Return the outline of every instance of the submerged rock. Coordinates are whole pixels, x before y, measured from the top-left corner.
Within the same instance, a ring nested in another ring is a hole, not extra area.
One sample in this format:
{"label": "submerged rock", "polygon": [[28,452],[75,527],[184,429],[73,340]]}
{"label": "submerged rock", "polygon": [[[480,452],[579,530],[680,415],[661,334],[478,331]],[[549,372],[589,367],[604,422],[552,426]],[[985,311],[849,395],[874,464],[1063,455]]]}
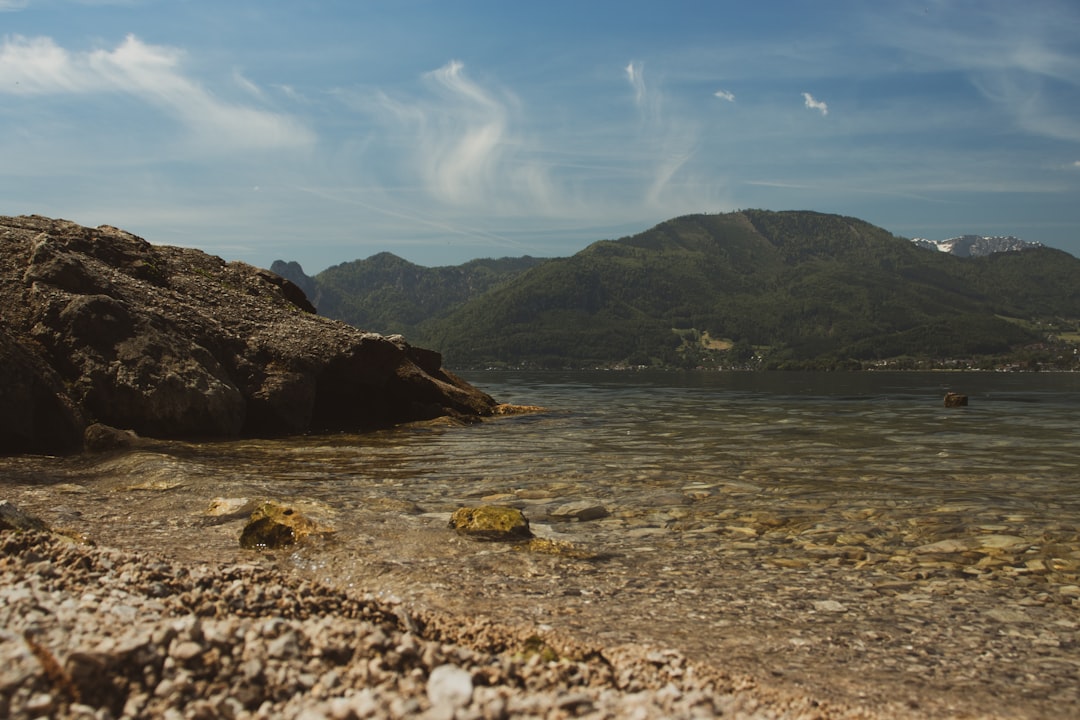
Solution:
{"label": "submerged rock", "polygon": [[84,435],[84,448],[89,451],[104,452],[130,448],[138,444],[138,437],[133,431],[114,428],[100,423],[95,423],[86,428]]}
{"label": "submerged rock", "polygon": [[87,228],[68,221],[26,216],[0,218],[0,375],[0,452],[55,452],[79,449],[84,427],[95,422],[153,437],[189,437],[270,436],[316,430],[361,430],[449,415],[474,418],[493,414],[494,400],[443,369],[439,353],[412,347],[401,336],[385,337],[317,316],[300,288],[277,275],[240,262],[229,262],[194,249],[155,245],[114,227]]}
{"label": "submerged rock", "polygon": [[232,498],[218,497],[212,500],[205,511],[205,515],[211,517],[232,518],[236,518],[251,514],[255,508],[255,502],[247,497]]}
{"label": "submerged rock", "polygon": [[562,505],[552,510],[550,514],[553,519],[587,521],[605,518],[610,515],[610,511],[602,504],[593,500],[581,500]]}
{"label": "submerged rock", "polygon": [[260,505],[252,512],[249,522],[245,525],[239,540],[241,547],[248,549],[276,549],[292,545],[311,534],[329,532],[329,528],[322,527],[293,507],[279,504],[275,502],[267,502]]}
{"label": "submerged rock", "polygon": [[462,535],[482,540],[505,541],[527,540],[533,537],[528,520],[521,511],[515,508],[491,505],[474,507],[463,507],[454,512],[448,525]]}
{"label": "submerged rock", "polygon": [[959,393],[949,392],[944,396],[944,407],[960,407],[968,405],[968,396]]}
{"label": "submerged rock", "polygon": [[44,531],[48,529],[45,523],[40,519],[23,511],[7,500],[0,500],[0,530],[31,531]]}

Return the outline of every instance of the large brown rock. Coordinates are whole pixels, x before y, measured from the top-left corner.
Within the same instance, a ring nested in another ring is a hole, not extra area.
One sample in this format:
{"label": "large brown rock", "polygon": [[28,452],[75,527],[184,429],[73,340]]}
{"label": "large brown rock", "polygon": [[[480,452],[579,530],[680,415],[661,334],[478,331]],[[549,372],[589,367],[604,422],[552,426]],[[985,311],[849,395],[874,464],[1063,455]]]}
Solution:
{"label": "large brown rock", "polygon": [[297,433],[312,430],[361,430],[444,415],[483,416],[491,414],[494,400],[441,368],[439,353],[414,348],[398,336],[388,338],[318,316],[298,286],[270,272],[191,249],[156,245],[114,227],[87,228],[67,221],[27,216],[0,218],[0,361],[0,386],[0,452],[71,449],[86,424],[98,422],[153,437],[216,437]]}

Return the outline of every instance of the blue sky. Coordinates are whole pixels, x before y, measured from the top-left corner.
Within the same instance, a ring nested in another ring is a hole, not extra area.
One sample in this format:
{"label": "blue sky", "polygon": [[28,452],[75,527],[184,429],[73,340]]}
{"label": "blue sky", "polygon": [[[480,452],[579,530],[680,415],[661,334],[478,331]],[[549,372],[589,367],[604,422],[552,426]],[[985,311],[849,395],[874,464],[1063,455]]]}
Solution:
{"label": "blue sky", "polygon": [[299,261],[309,273],[385,250],[425,265],[455,264],[477,257],[570,255],[596,240],[633,234],[677,215],[748,208],[807,209],[857,216],[903,236],[940,239],[965,233],[1015,235],[1080,254],[1080,3],[1044,1],[898,2],[563,2],[452,2],[329,0],[0,0],[0,214],[39,214],[125,228],[153,242],[191,246],[265,267],[278,258]]}

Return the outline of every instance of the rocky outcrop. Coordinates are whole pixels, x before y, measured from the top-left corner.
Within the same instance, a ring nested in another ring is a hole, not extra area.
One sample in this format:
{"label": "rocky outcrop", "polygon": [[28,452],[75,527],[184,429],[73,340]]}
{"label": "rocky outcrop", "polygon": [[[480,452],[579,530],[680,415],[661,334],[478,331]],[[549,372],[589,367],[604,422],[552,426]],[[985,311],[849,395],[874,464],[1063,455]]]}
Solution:
{"label": "rocky outcrop", "polygon": [[0,452],[54,452],[79,448],[84,426],[96,422],[153,437],[194,437],[267,436],[310,431],[361,430],[447,415],[477,417],[491,414],[495,401],[445,370],[438,353],[411,347],[401,336],[385,337],[317,316],[299,287],[275,274],[240,262],[228,262],[194,249],[154,245],[109,225],[93,229],[62,220],[26,216],[0,220]]}

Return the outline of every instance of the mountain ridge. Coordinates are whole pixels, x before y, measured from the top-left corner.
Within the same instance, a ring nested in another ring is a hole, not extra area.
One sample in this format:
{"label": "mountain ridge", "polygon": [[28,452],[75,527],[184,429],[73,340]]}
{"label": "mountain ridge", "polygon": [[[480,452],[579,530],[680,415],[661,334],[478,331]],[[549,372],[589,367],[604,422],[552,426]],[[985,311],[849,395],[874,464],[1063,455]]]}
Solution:
{"label": "mountain ridge", "polygon": [[[971,258],[925,250],[914,243],[857,218],[806,211],[747,210],[733,213],[676,217],[637,235],[595,242],[569,258],[531,259],[527,267],[513,266],[507,258],[485,286],[455,295],[408,297],[397,287],[397,309],[381,301],[390,291],[387,282],[371,284],[359,304],[368,303],[368,316],[396,326],[369,328],[381,332],[403,332],[443,352],[449,363],[459,367],[526,365],[549,367],[623,366],[812,368],[905,367],[954,362],[1052,366],[1069,361],[1060,342],[1071,339],[1080,310],[1080,261],[1065,252],[1041,246]],[[341,291],[346,283],[326,277],[327,270],[313,278],[319,290]],[[466,266],[426,270],[444,278]],[[397,258],[411,272],[424,274],[424,269]],[[336,316],[355,325],[357,317]]]}
{"label": "mountain ridge", "polygon": [[1042,243],[1022,240],[1014,236],[983,236],[969,234],[937,241],[920,238],[911,239],[915,245],[926,249],[935,250],[963,257],[980,257],[1001,252],[1014,252],[1041,247],[1045,247]]}

